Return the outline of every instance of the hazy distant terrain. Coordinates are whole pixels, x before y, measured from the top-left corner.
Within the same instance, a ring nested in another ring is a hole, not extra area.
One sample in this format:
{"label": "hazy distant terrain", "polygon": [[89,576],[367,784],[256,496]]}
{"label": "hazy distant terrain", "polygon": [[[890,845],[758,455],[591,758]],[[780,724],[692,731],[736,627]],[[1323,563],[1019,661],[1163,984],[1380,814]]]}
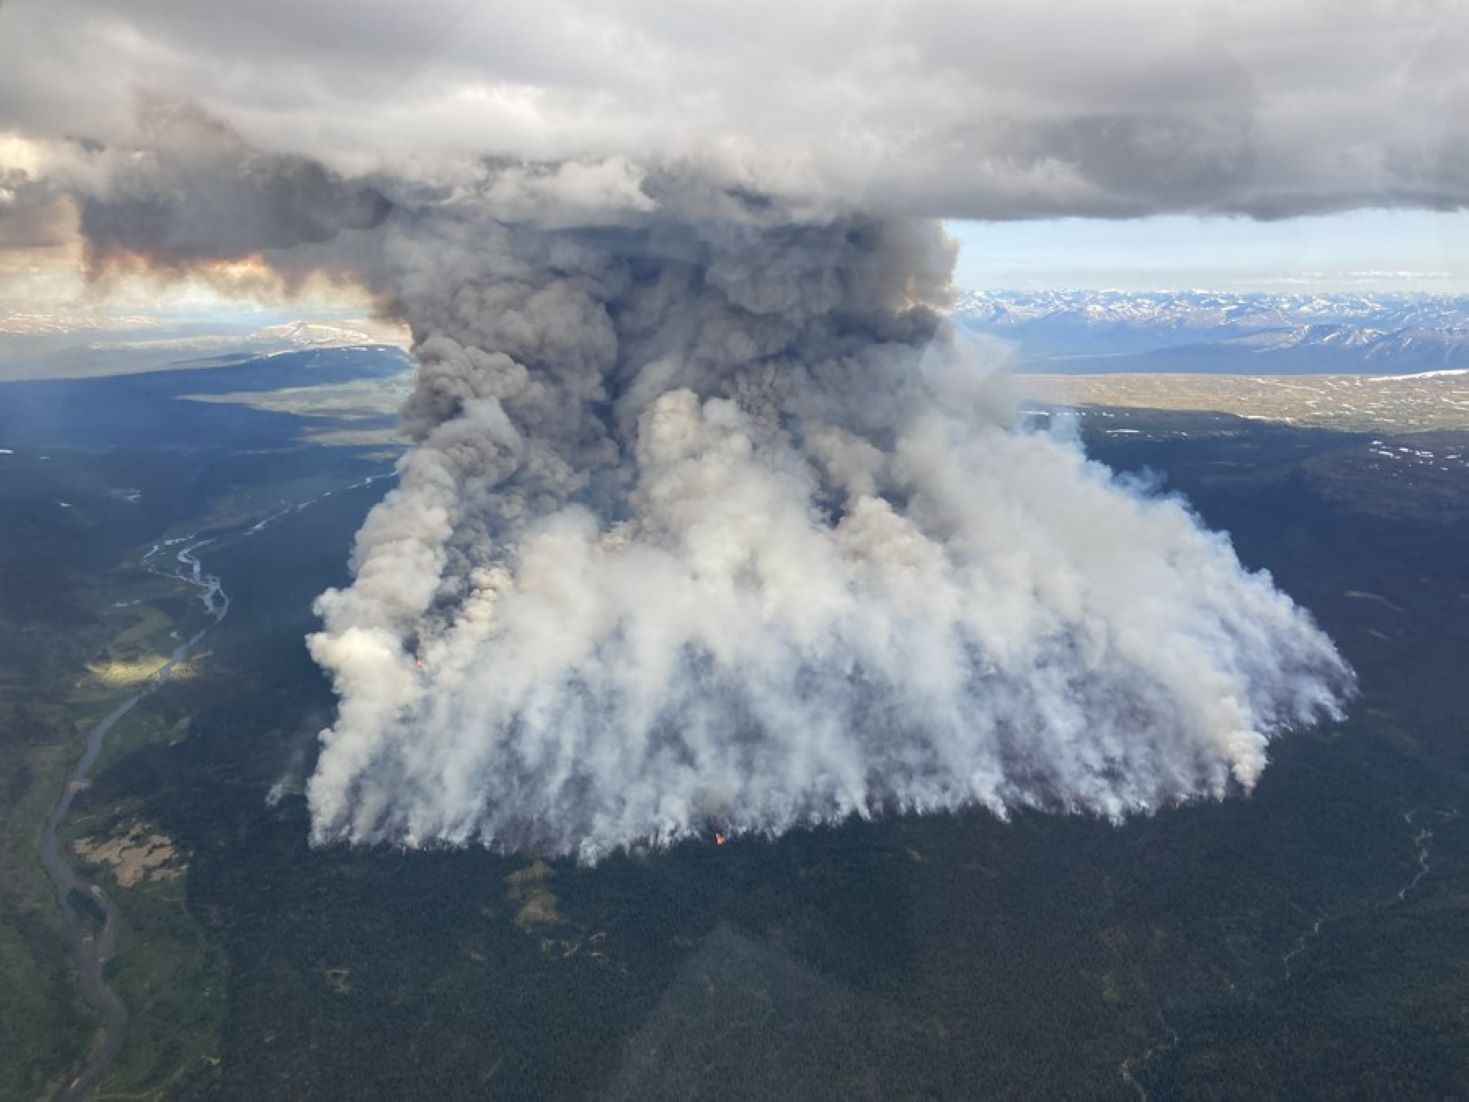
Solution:
{"label": "hazy distant terrain", "polygon": [[1469,298],[1415,294],[1237,294],[1198,291],[1142,292],[1078,291],[971,291],[961,297],[953,316],[972,330],[995,336],[1013,344],[1019,370],[1068,373],[1137,372],[1253,374],[1342,373],[1403,374],[1469,366]]}
{"label": "hazy distant terrain", "polygon": [[208,311],[144,314],[113,312],[22,311],[0,307],[0,381],[82,378],[239,363],[260,355],[322,348],[403,345],[406,339],[400,326],[374,319],[335,316],[327,320],[302,321],[272,312],[218,316]]}
{"label": "hazy distant terrain", "polygon": [[[1234,294],[1215,292],[1071,291],[967,291],[956,302],[952,316],[970,331],[996,337],[1013,348],[1013,366],[1021,371],[1058,373],[1401,374],[1469,367],[1469,298],[1415,294]],[[399,324],[356,316],[303,321],[277,315],[220,319],[204,313],[155,316],[91,313],[24,312],[0,309],[0,380],[78,378],[237,363],[254,356],[299,350],[370,345],[405,347],[407,333]]]}
{"label": "hazy distant terrain", "polygon": [[[1469,367],[1469,297],[1410,294],[1235,294],[1215,292],[967,291],[956,302],[952,317],[971,331],[993,336],[1012,346],[1018,370],[1058,373],[1401,374]],[[278,315],[229,319],[186,313],[153,317],[122,314],[21,312],[0,310],[0,380],[82,377],[163,370],[236,362],[258,355],[316,348],[406,344],[406,330],[396,324],[358,316],[304,321]]]}
{"label": "hazy distant terrain", "polygon": [[0,446],[151,447],[162,449],[251,447],[297,443],[312,433],[374,431],[374,442],[390,441],[396,426],[397,397],[410,365],[405,353],[393,346],[375,345],[339,348],[312,348],[260,356],[227,356],[210,363],[191,363],[160,370],[83,378],[37,379],[0,384]]}

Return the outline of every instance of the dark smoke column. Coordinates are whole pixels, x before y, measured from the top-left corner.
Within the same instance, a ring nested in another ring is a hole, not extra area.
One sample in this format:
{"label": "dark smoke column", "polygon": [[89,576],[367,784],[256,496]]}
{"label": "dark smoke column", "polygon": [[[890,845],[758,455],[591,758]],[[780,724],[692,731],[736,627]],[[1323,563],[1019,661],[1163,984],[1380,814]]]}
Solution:
{"label": "dark smoke column", "polygon": [[[1254,784],[1273,733],[1337,712],[1351,675],[1310,619],[1173,500],[1150,500],[1120,486],[1065,436],[1019,432],[990,357],[941,322],[952,252],[936,225],[837,212],[803,212],[725,192],[699,178],[641,177],[621,163],[601,170],[603,202],[567,201],[566,171],[489,177],[481,195],[396,211],[381,230],[381,279],[412,326],[421,370],[404,418],[415,445],[402,462],[402,482],[369,517],[357,539],[352,587],[323,594],[311,652],[333,676],[341,704],[308,790],[316,840],[473,843],[598,857],[618,847],[661,846],[716,822],[759,833],[890,809],[1033,806],[1117,816]],[[512,218],[492,198],[510,193],[520,209]]]}

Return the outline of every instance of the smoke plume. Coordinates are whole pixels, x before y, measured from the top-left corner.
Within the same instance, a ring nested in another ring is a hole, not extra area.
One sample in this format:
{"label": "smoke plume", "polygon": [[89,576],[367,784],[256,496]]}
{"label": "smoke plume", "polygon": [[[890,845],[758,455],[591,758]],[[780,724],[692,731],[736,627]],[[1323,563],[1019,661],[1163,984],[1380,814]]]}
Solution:
{"label": "smoke plume", "polygon": [[1037,807],[1113,818],[1255,785],[1274,734],[1337,712],[1351,677],[1329,641],[1265,574],[1244,571],[1225,537],[1205,530],[1181,500],[1153,495],[1090,461],[1067,431],[1023,429],[991,352],[966,341],[942,320],[952,251],[936,224],[839,210],[804,210],[692,177],[609,164],[490,170],[479,195],[396,209],[377,226],[376,276],[413,329],[420,372],[403,418],[415,444],[401,462],[401,483],[370,515],[356,539],[351,587],[323,594],[310,651],[333,679],[341,703],[307,790],[315,840],[533,848],[592,861],[616,849],[660,846],[708,830],[765,833],[884,811]]}
{"label": "smoke plume", "polygon": [[1278,732],[1338,714],[1352,675],[1312,620],[1173,497],[1159,496],[1088,460],[1064,424],[1041,432],[1021,426],[994,353],[957,334],[942,318],[954,255],[938,224],[915,216],[923,203],[858,202],[835,188],[715,151],[461,160],[353,175],[294,151],[262,152],[204,113],[153,103],[144,114],[137,146],[57,141],[0,198],[26,226],[68,201],[95,267],[142,264],[171,275],[246,257],[288,289],[315,275],[355,281],[411,326],[419,370],[403,419],[414,445],[400,462],[401,482],[369,516],[355,540],[352,585],[322,594],[310,651],[334,682],[340,705],[307,788],[314,840],[532,848],[593,861],[614,850],[662,846],[708,829],[763,833],[889,811],[1032,807],[1119,817],[1254,786]]}

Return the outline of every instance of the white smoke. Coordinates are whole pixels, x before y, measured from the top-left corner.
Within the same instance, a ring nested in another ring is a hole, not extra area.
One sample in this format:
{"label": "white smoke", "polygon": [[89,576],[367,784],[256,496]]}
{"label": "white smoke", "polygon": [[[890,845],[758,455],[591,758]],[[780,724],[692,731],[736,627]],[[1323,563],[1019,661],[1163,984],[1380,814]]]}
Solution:
{"label": "white smoke", "polygon": [[458,198],[385,217],[375,264],[414,331],[421,372],[404,418],[418,445],[402,460],[402,482],[371,514],[357,537],[352,586],[323,594],[311,652],[333,678],[341,703],[308,789],[315,839],[528,847],[594,860],[616,849],[659,846],[709,829],[767,833],[879,811],[1033,807],[1091,812],[1112,818],[1254,785],[1276,732],[1338,713],[1352,677],[1328,640],[1265,574],[1244,571],[1225,537],[1204,530],[1183,503],[1129,486],[1089,459],[1066,432],[1021,430],[992,357],[939,322],[952,253],[935,224],[783,207],[767,199],[619,166],[609,171],[490,174],[520,217],[505,221],[506,203]]}

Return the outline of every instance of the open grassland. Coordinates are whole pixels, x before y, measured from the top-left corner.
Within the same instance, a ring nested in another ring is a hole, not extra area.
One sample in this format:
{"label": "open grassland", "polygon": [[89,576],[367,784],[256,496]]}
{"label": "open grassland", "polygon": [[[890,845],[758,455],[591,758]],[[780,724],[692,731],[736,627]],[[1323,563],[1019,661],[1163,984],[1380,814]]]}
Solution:
{"label": "open grassland", "polygon": [[1037,400],[1075,405],[1186,411],[1211,411],[1305,427],[1351,432],[1400,434],[1469,428],[1469,374],[1469,370],[1409,376],[1303,375],[1286,377],[1176,374],[1024,375],[1016,380],[1022,392]]}
{"label": "open grassland", "polygon": [[411,390],[411,377],[406,373],[386,378],[369,378],[334,384],[286,388],[270,391],[246,391],[216,394],[184,395],[186,401],[240,406],[261,411],[287,414],[308,420],[309,427],[302,428],[301,439],[322,446],[400,445],[405,441],[396,425],[396,415]]}

